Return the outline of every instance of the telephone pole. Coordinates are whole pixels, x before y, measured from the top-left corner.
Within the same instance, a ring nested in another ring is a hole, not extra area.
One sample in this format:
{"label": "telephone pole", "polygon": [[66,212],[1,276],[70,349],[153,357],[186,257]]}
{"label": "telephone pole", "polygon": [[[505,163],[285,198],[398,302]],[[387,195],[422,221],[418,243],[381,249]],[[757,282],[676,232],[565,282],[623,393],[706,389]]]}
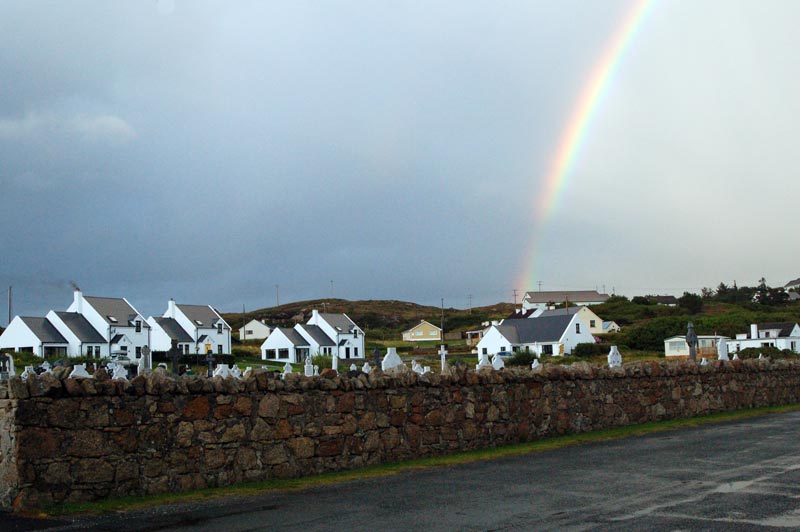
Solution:
{"label": "telephone pole", "polygon": [[471,314],[472,308],[472,297],[474,297],[470,294],[468,295],[469,305],[469,314]]}
{"label": "telephone pole", "polygon": [[12,286],[8,286],[8,320],[7,325],[11,323],[10,322],[12,318]]}
{"label": "telephone pole", "polygon": [[334,281],[332,280],[330,280],[330,299],[333,299],[333,293]]}
{"label": "telephone pole", "polygon": [[444,342],[444,298],[441,298],[441,321],[440,325],[442,338],[442,342]]}
{"label": "telephone pole", "polygon": [[514,305],[515,309],[516,308],[517,302],[517,295],[518,289],[513,289]]}
{"label": "telephone pole", "polygon": [[543,281],[538,281],[538,291],[541,292],[542,282]]}
{"label": "telephone pole", "polygon": [[276,293],[276,307],[280,305],[279,300],[279,285],[277,284],[275,285]]}

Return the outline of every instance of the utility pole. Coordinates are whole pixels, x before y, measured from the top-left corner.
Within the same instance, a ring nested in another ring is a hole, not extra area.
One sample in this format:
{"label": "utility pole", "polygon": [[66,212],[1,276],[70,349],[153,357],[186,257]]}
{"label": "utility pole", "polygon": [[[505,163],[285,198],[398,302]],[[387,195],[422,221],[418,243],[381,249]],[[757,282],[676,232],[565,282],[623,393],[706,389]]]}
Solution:
{"label": "utility pole", "polygon": [[275,285],[276,293],[276,307],[280,305],[279,300],[279,285],[277,284]]}
{"label": "utility pole", "polygon": [[12,313],[12,286],[8,286],[8,320],[7,325],[10,324]]}
{"label": "utility pole", "polygon": [[517,295],[518,289],[513,289],[514,305],[514,306],[516,310],[517,300]]}
{"label": "utility pole", "polygon": [[470,294],[468,295],[469,305],[469,314],[471,314],[472,306],[472,297],[474,297]]}
{"label": "utility pole", "polygon": [[245,340],[246,338],[246,332],[245,311],[245,304],[243,304],[242,317],[242,324],[243,322],[242,329],[242,336],[241,340]]}
{"label": "utility pole", "polygon": [[542,282],[543,281],[538,281],[538,291],[541,292]]}
{"label": "utility pole", "polygon": [[441,298],[441,321],[440,326],[441,330],[442,342],[444,342],[444,305],[443,307],[444,302],[444,298]]}
{"label": "utility pole", "polygon": [[333,291],[334,281],[332,280],[330,280],[330,299],[333,299]]}

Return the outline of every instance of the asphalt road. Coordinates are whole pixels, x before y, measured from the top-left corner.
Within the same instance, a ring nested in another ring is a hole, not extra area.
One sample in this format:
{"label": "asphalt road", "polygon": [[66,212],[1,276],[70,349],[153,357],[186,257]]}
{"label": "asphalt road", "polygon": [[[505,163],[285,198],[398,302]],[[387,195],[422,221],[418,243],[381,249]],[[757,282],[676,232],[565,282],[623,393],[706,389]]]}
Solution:
{"label": "asphalt road", "polygon": [[71,521],[35,522],[0,517],[0,531],[28,530],[167,531],[355,531],[407,530],[444,531],[556,530],[577,531],[773,531],[800,530],[800,411],[661,433],[471,464],[404,473],[395,476],[340,484],[298,492],[270,493],[261,496],[195,505],[177,505],[137,512]]}

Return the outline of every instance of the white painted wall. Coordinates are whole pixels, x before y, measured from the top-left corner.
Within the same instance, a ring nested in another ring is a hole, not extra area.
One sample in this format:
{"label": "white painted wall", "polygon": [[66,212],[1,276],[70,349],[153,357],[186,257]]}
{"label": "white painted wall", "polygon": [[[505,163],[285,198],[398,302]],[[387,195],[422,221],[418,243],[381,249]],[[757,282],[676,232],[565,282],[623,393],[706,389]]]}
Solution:
{"label": "white painted wall", "polygon": [[38,338],[28,327],[19,316],[16,316],[9,324],[0,337],[0,349],[13,349],[18,352],[20,348],[33,348],[33,353],[39,356],[43,356],[42,343]]}
{"label": "white painted wall", "polygon": [[502,335],[495,325],[492,325],[477,344],[478,354],[481,354],[485,352],[490,356],[502,351],[511,351],[513,346],[509,340]]}
{"label": "white painted wall", "polygon": [[[363,331],[356,325],[354,330],[355,334],[339,332],[320,315],[317,310],[313,310],[312,315],[307,324],[318,325],[336,344],[336,350],[340,359],[353,358],[365,358],[365,343]],[[347,355],[349,349],[349,358]]]}
{"label": "white painted wall", "polygon": [[[276,360],[282,362],[287,362],[297,363],[298,361],[297,353],[294,345],[284,333],[280,329],[276,328],[264,342],[261,346],[261,356],[263,360]],[[279,349],[288,349],[288,358],[267,358],[267,350],[276,350],[276,356]]]}
{"label": "white painted wall", "polygon": [[258,320],[253,319],[243,327],[239,329],[239,336],[240,340],[264,340],[270,335],[270,327]]}

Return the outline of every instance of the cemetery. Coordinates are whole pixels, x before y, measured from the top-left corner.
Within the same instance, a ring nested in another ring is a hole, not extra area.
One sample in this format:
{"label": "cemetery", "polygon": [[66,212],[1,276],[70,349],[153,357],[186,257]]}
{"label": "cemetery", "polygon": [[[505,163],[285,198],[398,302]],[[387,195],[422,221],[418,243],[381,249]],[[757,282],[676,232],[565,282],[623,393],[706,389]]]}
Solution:
{"label": "cemetery", "polygon": [[61,503],[216,487],[242,482],[294,477],[521,442],[554,436],[730,410],[800,403],[800,363],[788,360],[728,360],[725,352],[716,360],[624,363],[615,348],[604,367],[580,363],[569,367],[535,362],[531,367],[505,367],[501,357],[480,357],[477,367],[449,366],[445,349],[441,349],[441,368],[404,364],[392,348],[380,360],[321,370],[307,360],[302,372],[294,373],[290,364],[281,372],[217,365],[209,375],[173,375],[163,367],[129,379],[123,368],[100,368],[91,376],[82,366],[26,368],[20,377],[0,362],[9,379],[0,385],[0,506],[21,510]]}

